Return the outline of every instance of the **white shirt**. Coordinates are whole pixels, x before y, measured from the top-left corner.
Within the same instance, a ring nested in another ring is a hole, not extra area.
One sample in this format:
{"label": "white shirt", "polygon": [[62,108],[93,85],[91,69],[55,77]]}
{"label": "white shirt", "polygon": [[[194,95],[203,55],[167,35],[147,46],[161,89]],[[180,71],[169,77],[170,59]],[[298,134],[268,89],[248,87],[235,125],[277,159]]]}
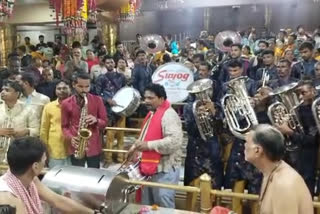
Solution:
{"label": "white shirt", "polygon": [[103,74],[107,73],[107,70],[105,66],[100,66],[98,63],[97,65],[93,65],[91,68],[91,71],[90,76],[92,81],[95,82],[100,75]]}
{"label": "white shirt", "polygon": [[33,106],[34,109],[39,120],[40,121],[42,113],[42,111],[44,107],[44,105],[48,104],[50,102],[50,98],[47,96],[37,92],[35,90],[27,97],[21,97],[19,100],[25,104],[26,106],[30,105]]}
{"label": "white shirt", "polygon": [[18,102],[10,109],[5,103],[5,102],[0,103],[0,127],[5,127],[18,129],[22,129],[27,128],[29,131],[30,136],[39,136],[40,121],[35,110],[32,106],[25,106],[25,104],[20,101],[16,101]]}

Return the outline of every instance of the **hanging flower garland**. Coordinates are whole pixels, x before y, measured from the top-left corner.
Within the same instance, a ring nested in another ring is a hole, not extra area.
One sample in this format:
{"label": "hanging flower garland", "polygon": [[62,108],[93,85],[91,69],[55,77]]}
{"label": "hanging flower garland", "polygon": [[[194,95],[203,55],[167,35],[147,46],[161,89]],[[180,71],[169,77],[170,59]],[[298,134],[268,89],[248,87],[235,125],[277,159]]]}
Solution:
{"label": "hanging flower garland", "polygon": [[12,15],[13,10],[15,2],[15,0],[0,0],[0,22],[3,22]]}
{"label": "hanging flower garland", "polygon": [[96,0],[49,0],[50,6],[55,10],[56,16],[56,21],[58,26],[60,21],[63,22],[64,26],[63,29],[66,34],[73,34],[84,33],[87,28],[86,26],[89,15],[90,18],[95,17],[96,13]]}
{"label": "hanging flower garland", "polygon": [[141,0],[130,0],[128,4],[126,4],[120,8],[120,18],[119,16],[120,21],[125,22],[133,22],[134,19],[136,15],[140,12],[141,4]]}

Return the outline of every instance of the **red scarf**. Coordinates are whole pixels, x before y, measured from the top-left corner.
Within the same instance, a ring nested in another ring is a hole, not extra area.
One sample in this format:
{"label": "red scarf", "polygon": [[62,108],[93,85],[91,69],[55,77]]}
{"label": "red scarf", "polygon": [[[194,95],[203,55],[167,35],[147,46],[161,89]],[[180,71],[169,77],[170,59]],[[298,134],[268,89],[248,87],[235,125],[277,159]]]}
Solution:
{"label": "red scarf", "polygon": [[[145,142],[162,139],[163,138],[162,127],[161,121],[164,114],[167,109],[170,108],[170,104],[166,99],[157,109],[155,113],[149,112],[148,114],[144,120],[142,128],[143,131],[145,125],[148,125],[147,122],[150,118],[151,116],[151,120],[149,123],[149,126],[147,127],[146,134],[143,140]],[[142,152],[141,162],[140,165],[140,170],[143,175],[151,176],[153,175],[157,172],[157,168],[161,158],[161,154],[157,152],[154,150],[150,151],[146,151]]]}
{"label": "red scarf", "polygon": [[38,192],[34,183],[35,182],[31,182],[29,187],[28,189],[23,185],[19,179],[8,170],[5,175],[4,173],[3,179],[7,184],[14,194],[17,197],[24,203],[25,207],[26,210],[28,214],[43,214],[43,211],[41,203]]}

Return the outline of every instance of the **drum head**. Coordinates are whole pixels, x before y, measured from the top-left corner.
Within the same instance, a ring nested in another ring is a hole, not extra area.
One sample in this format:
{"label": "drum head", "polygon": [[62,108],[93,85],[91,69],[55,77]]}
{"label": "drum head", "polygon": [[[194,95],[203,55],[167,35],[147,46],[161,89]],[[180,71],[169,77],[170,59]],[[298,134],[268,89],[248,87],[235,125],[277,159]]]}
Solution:
{"label": "drum head", "polygon": [[139,92],[136,90],[130,87],[125,87],[121,89],[114,95],[113,99],[117,104],[117,106],[114,106],[111,108],[113,112],[118,113],[120,113],[127,109],[130,104],[133,100],[135,96],[139,95]]}
{"label": "drum head", "polygon": [[194,80],[192,71],[187,67],[180,63],[176,63],[172,62],[163,65],[158,68],[154,73],[152,77],[152,82],[158,84],[162,85],[165,89],[167,94],[167,97],[170,103],[176,103],[184,101],[188,96],[188,93],[187,88]]}

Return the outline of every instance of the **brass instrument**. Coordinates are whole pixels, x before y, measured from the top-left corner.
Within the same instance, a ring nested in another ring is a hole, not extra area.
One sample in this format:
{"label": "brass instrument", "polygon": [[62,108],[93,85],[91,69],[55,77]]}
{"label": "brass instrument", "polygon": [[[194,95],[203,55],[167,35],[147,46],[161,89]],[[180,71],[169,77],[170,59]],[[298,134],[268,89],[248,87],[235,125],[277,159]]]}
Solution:
{"label": "brass instrument", "polygon": [[206,141],[215,134],[214,131],[213,122],[215,122],[211,119],[213,118],[212,112],[207,109],[204,111],[199,110],[199,107],[203,106],[204,102],[204,101],[209,100],[210,102],[213,93],[212,88],[213,81],[209,79],[203,79],[196,81],[187,87],[188,92],[195,95],[196,99],[193,104],[192,109],[195,120],[201,137],[204,141]]}
{"label": "brass instrument", "polygon": [[232,134],[240,139],[244,139],[244,134],[248,132],[253,126],[258,125],[258,121],[254,110],[251,105],[245,83],[249,77],[242,76],[231,80],[227,84],[228,88],[231,89],[231,93],[227,93],[222,99],[221,101],[227,123]]}
{"label": "brass instrument", "polygon": [[87,123],[86,123],[85,119],[88,114],[88,102],[86,94],[83,94],[84,104],[84,105],[81,110],[80,121],[79,119],[78,138],[79,142],[78,146],[75,151],[74,156],[77,159],[81,159],[85,157],[86,147],[87,149],[89,138],[91,137],[92,133],[87,127]]}
{"label": "brass instrument", "polygon": [[316,99],[315,99],[312,104],[312,111],[317,127],[320,134],[320,97]]}
{"label": "brass instrument", "polygon": [[147,53],[152,54],[156,53],[160,51],[165,50],[165,42],[161,35],[154,34],[148,34],[150,35],[146,35],[141,38],[140,43],[141,49],[146,51]]}
{"label": "brass instrument", "polygon": [[[285,123],[288,123],[289,128],[295,131],[300,133],[304,133],[303,128],[299,119],[298,114],[296,110],[302,103],[302,101],[300,101],[296,92],[297,86],[298,88],[298,83],[292,83],[287,85],[286,85],[276,89],[269,95],[278,97],[278,101],[269,106],[268,111],[268,116],[270,120],[273,125],[281,125]],[[289,151],[294,151],[298,148],[290,142],[286,142],[286,149]]]}
{"label": "brass instrument", "polygon": [[230,52],[231,50],[231,46],[232,44],[241,43],[241,37],[239,33],[233,31],[227,30],[228,31],[223,31],[217,34],[216,38],[215,36],[215,41],[214,43],[216,44],[216,48],[222,52]]}
{"label": "brass instrument", "polygon": [[[7,154],[12,138],[13,137],[6,137],[2,136],[4,137],[0,137],[0,149],[2,154],[3,160],[2,158],[1,163],[6,164],[7,164]],[[3,125],[2,128],[12,128],[12,121],[10,117],[7,117],[5,120]]]}
{"label": "brass instrument", "polygon": [[217,59],[215,61],[218,63],[212,68],[212,72],[213,74],[219,71],[220,70],[220,66],[225,62],[230,59],[229,54],[229,53],[231,50],[231,46],[232,44],[241,43],[241,37],[238,33],[233,31],[227,30],[228,31],[223,31],[217,34],[217,35],[214,42],[216,46],[217,49],[223,53],[223,55],[221,56],[217,55]]}

